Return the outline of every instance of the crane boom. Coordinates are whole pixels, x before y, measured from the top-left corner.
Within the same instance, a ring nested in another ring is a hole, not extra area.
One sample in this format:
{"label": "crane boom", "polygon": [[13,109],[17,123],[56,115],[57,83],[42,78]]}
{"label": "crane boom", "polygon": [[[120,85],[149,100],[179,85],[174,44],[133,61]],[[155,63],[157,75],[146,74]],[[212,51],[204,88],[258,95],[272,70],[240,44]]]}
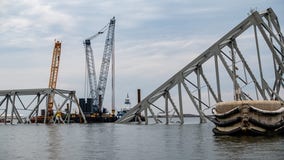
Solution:
{"label": "crane boom", "polygon": [[[93,100],[93,104],[96,105],[97,97],[97,92],[96,94],[97,88],[97,84],[95,68],[94,57],[93,52],[91,47],[91,43],[90,39],[86,39],[84,43],[85,44],[86,60],[86,65],[88,72],[89,83],[90,89],[90,93],[91,97]],[[91,110],[93,113],[94,108],[92,106]],[[100,34],[95,34],[98,35]]]}
{"label": "crane boom", "polygon": [[98,94],[100,98],[101,104],[99,105],[99,109],[100,111],[103,103],[104,97],[107,81],[109,68],[110,64],[110,60],[112,55],[114,51],[114,40],[115,22],[115,17],[113,17],[110,21],[107,36],[105,41],[105,45],[103,57],[100,70],[100,75],[98,85]]}
{"label": "crane boom", "polygon": [[93,100],[93,106],[91,109],[91,110],[93,113],[95,109],[94,107],[98,106],[98,102],[97,85],[96,73],[95,69],[94,56],[93,51],[91,45],[91,40],[95,38],[101,34],[103,34],[107,27],[108,26],[105,26],[98,32],[94,35],[90,37],[84,41],[86,56],[86,62],[88,73],[89,82],[90,88],[90,93],[91,97]]}
{"label": "crane boom", "polygon": [[[50,88],[55,89],[56,87],[58,75],[59,66],[61,51],[61,42],[57,41],[56,40],[53,52],[51,68],[50,73],[49,85],[47,86]],[[53,109],[52,111],[53,105],[53,99],[52,95],[49,95],[48,100],[48,115],[49,117],[53,115]]]}
{"label": "crane boom", "polygon": [[55,89],[56,88],[58,73],[60,59],[61,49],[61,42],[57,41],[56,40],[53,52],[53,54],[51,68],[50,74],[49,85],[48,87],[51,88]]}
{"label": "crane boom", "polygon": [[[104,97],[107,81],[110,62],[111,57],[114,51],[114,36],[115,22],[115,18],[113,17],[107,25],[94,35],[90,37],[84,41],[86,56],[86,61],[88,73],[88,77],[90,90],[90,94],[93,101],[93,105],[90,112],[94,112],[96,107],[98,110],[98,112],[102,112],[102,104]],[[95,68],[94,56],[91,45],[91,40],[104,33],[108,28],[107,38],[106,36],[103,56],[100,70],[100,74],[98,82],[97,83]]]}

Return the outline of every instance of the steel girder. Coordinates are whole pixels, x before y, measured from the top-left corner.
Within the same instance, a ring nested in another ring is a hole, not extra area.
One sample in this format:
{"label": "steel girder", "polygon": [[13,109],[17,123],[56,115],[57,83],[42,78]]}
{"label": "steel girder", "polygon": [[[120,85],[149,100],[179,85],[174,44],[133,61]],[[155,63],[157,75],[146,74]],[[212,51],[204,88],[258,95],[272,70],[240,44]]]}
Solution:
{"label": "steel girder", "polygon": [[[74,91],[65,90],[48,88],[41,89],[26,89],[4,90],[0,90],[0,120],[5,124],[9,123],[13,125],[16,118],[17,123],[29,123],[33,117],[35,119],[35,123],[37,123],[40,108],[45,110],[44,123],[51,123],[47,121],[47,117],[48,97],[52,97],[54,103],[53,108],[57,111],[61,111],[64,106],[66,106],[67,102],[69,103],[67,114],[65,121],[69,124],[71,114],[72,106],[73,102],[76,106],[85,123],[87,122],[84,114],[82,111],[77,98]],[[55,120],[55,115],[51,118]],[[10,116],[7,115],[10,113]]]}
{"label": "steel girder", "polygon": [[[169,124],[169,106],[171,106],[182,124],[184,123],[183,116],[183,106],[194,106],[200,116],[200,122],[206,122],[206,110],[209,109],[219,102],[231,100],[243,100],[247,99],[254,100],[279,100],[283,101],[283,75],[284,67],[283,63],[284,57],[284,46],[283,37],[277,17],[272,9],[268,8],[266,11],[262,12],[253,11],[249,16],[191,62],[179,71],[159,87],[147,96],[129,111],[120,119],[116,122],[121,123],[128,122],[135,117],[140,116],[143,111],[146,118],[145,124],[148,124],[148,111],[156,123],[161,122],[158,118],[161,112],[165,114],[166,124]],[[179,106],[176,105],[176,101]]]}

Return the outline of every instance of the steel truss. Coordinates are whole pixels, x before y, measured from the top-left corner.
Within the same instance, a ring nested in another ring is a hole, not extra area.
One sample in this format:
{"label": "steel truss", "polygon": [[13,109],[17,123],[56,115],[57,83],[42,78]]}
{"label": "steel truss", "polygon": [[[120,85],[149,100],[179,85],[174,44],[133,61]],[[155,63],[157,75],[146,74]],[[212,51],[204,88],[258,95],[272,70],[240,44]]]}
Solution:
{"label": "steel truss", "polygon": [[[48,97],[53,97],[53,108],[56,111],[61,111],[64,106],[68,106],[66,109],[66,118],[64,121],[68,123],[70,122],[71,114],[73,103],[75,104],[84,123],[86,123],[86,119],[82,111],[77,98],[74,91],[55,89],[47,88],[42,89],[30,89],[8,90],[0,90],[0,121],[5,124],[10,123],[10,124],[21,123],[30,123],[33,118],[37,124],[39,116],[40,118],[39,112],[40,108],[45,110],[45,115],[43,115],[44,123],[49,123],[47,112],[48,108]],[[55,113],[51,120],[55,120]]]}
{"label": "steel truss", "polygon": [[194,106],[200,116],[200,122],[206,122],[207,109],[212,108],[218,102],[233,100],[278,100],[283,101],[283,75],[284,67],[283,63],[284,57],[284,49],[283,36],[281,32],[279,23],[276,15],[272,9],[268,8],[265,12],[261,12],[253,11],[249,16],[204,52],[146,97],[129,111],[120,119],[116,122],[121,123],[128,122],[135,117],[140,117],[143,112],[146,119],[144,124],[148,124],[148,113],[152,117],[157,124],[162,121],[158,119],[160,113],[164,113],[166,124],[169,124],[172,113],[170,108],[179,119],[179,123],[184,124],[183,106]]}

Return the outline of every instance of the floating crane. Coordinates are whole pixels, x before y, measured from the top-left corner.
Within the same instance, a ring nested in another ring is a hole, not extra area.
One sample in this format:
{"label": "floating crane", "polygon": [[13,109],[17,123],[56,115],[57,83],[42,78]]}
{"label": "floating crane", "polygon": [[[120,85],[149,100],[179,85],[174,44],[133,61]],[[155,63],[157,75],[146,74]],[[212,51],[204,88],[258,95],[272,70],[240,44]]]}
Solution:
{"label": "floating crane", "polygon": [[[50,76],[48,88],[55,89],[56,89],[57,80],[58,76],[59,65],[61,52],[61,42],[57,41],[56,40],[53,52],[51,68],[50,72]],[[51,120],[53,115],[53,103],[54,103],[53,99],[53,95],[50,95],[48,98],[48,110],[47,112],[48,120]]]}
{"label": "floating crane", "polygon": [[[96,112],[101,113],[103,112],[102,108],[105,92],[107,82],[110,63],[111,58],[113,59],[112,62],[112,114],[114,115],[115,110],[114,101],[114,47],[114,41],[115,21],[115,17],[113,17],[107,25],[94,35],[88,38],[84,41],[86,57],[86,61],[88,73],[88,77],[90,90],[90,94],[93,101],[92,105],[91,112]],[[95,38],[104,33],[108,28],[107,36],[106,37],[103,55],[98,82],[97,81],[95,69],[95,65],[93,51],[91,45],[91,40]]]}

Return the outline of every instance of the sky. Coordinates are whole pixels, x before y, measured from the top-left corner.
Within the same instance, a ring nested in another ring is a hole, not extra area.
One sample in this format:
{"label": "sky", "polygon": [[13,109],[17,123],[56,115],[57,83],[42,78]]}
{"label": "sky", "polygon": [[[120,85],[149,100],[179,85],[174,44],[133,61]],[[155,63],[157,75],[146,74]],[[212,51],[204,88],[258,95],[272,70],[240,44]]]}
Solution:
{"label": "sky", "polygon": [[[128,93],[133,106],[137,103],[136,92],[138,88],[142,90],[142,98],[149,94],[205,50],[248,16],[251,10],[261,11],[271,7],[278,16],[280,25],[284,27],[284,0],[216,0],[212,1],[208,0],[201,1],[195,0],[99,0],[20,0],[0,0],[0,69],[1,77],[0,90],[36,88],[47,88],[49,77],[52,53],[55,39],[62,42],[62,50],[57,88],[62,89],[75,90],[78,97],[84,97],[86,80],[85,56],[83,40],[93,35],[106,25],[114,15],[116,19],[115,38],[116,90],[116,107],[121,108]],[[103,51],[104,36],[93,41],[94,58],[98,76]],[[110,93],[110,82],[109,80],[104,105],[111,106]]]}

